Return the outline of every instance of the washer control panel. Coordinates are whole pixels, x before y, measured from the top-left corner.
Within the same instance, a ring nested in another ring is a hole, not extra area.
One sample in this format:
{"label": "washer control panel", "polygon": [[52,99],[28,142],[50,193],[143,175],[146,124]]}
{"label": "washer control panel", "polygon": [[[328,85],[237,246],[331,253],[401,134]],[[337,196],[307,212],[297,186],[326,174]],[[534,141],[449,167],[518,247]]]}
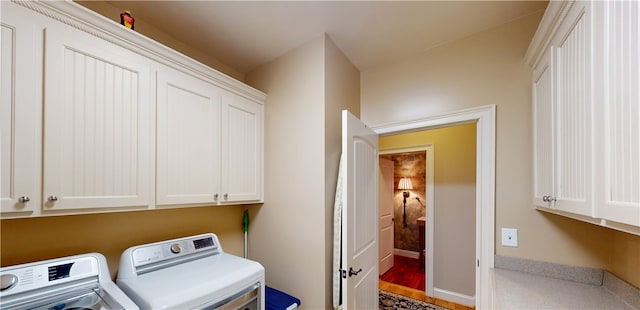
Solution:
{"label": "washer control panel", "polygon": [[219,254],[221,250],[218,245],[215,236],[211,234],[206,234],[193,237],[184,238],[165,241],[146,245],[135,248],[132,253],[133,266],[138,267],[173,259],[179,257],[196,254],[207,251],[212,251],[211,255]]}
{"label": "washer control panel", "polygon": [[1,272],[0,277],[2,286],[0,290],[2,294],[23,292],[67,282],[83,278],[97,276],[99,275],[99,265],[96,257],[83,257],[78,259],[68,260],[61,260],[50,263],[35,264],[14,268],[9,267]]}

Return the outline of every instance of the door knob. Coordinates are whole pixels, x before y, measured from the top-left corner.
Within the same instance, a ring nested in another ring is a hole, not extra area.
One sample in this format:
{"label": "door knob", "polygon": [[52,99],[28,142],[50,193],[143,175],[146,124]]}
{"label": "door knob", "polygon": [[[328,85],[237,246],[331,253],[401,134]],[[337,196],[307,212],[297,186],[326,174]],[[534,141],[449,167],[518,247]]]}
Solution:
{"label": "door knob", "polygon": [[26,203],[30,201],[30,198],[27,196],[22,196],[18,198],[18,201],[21,203]]}
{"label": "door knob", "polygon": [[52,195],[48,197],[48,199],[50,202],[54,202],[58,200],[58,197],[56,195]]}
{"label": "door knob", "polygon": [[354,271],[352,267],[350,267],[349,272],[349,277],[356,275],[357,275],[362,271],[361,267],[359,270],[355,271]]}

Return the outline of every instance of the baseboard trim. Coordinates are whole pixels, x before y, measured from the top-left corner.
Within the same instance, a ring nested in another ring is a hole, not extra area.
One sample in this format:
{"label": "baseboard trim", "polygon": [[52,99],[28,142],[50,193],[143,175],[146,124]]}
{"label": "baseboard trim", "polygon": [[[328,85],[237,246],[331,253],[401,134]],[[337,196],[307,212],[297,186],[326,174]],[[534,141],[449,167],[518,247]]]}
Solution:
{"label": "baseboard trim", "polygon": [[602,286],[610,292],[622,300],[627,304],[635,308],[636,309],[640,309],[640,289],[636,288],[619,278],[607,271],[604,271],[604,278]]}
{"label": "baseboard trim", "polygon": [[417,252],[401,249],[394,248],[394,255],[397,255],[411,258],[418,259],[419,257],[419,252]]}
{"label": "baseboard trim", "polygon": [[434,288],[434,297],[440,299],[448,301],[467,306],[471,307],[475,307],[475,297],[462,294],[450,291],[437,288]]}

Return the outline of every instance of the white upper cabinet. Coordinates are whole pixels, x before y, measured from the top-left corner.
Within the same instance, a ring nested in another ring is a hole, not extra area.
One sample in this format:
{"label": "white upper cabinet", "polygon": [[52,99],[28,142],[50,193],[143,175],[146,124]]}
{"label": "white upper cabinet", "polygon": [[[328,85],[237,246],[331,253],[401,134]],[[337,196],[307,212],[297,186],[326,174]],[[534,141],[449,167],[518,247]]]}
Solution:
{"label": "white upper cabinet", "polygon": [[536,205],[587,216],[593,216],[593,201],[591,189],[591,162],[592,130],[590,121],[592,112],[592,42],[592,15],[590,6],[584,2],[578,2],[571,5],[566,14],[564,23],[560,25],[554,39],[543,53],[534,69],[533,77],[534,157],[534,201]]}
{"label": "white upper cabinet", "polygon": [[139,55],[89,34],[58,23],[47,27],[45,34],[45,66],[44,70],[45,86],[44,109],[44,180],[43,185],[44,211],[114,207],[149,207],[152,200],[150,195],[153,163],[152,113],[150,97],[149,62]]}
{"label": "white upper cabinet", "polygon": [[526,55],[527,62],[533,67],[532,91],[533,95],[534,139],[534,202],[538,207],[563,215],[640,235],[640,128],[638,124],[640,117],[640,23],[640,4],[636,1],[551,1]]}
{"label": "white upper cabinet", "polygon": [[602,15],[603,25],[602,41],[599,42],[604,49],[599,60],[602,66],[602,82],[604,86],[599,92],[602,104],[597,105],[598,133],[597,145],[598,155],[595,166],[598,170],[596,181],[597,207],[598,217],[630,225],[640,226],[640,75],[640,3],[636,1],[611,1],[597,3]]}
{"label": "white upper cabinet", "polygon": [[0,218],[14,218],[152,209],[164,207],[256,203],[263,200],[263,105],[266,100],[265,94],[70,1],[1,1],[0,85],[0,195]]}
{"label": "white upper cabinet", "polygon": [[551,58],[554,54],[547,52],[539,65],[534,69],[533,80],[533,88],[532,93],[533,97],[534,137],[534,171],[534,198],[536,205],[545,206],[550,204],[549,197],[552,197],[555,192],[554,187],[554,131],[553,92],[554,85],[553,80],[554,76],[551,67]]}
{"label": "white upper cabinet", "polygon": [[12,3],[3,1],[0,22],[1,26],[0,59],[0,138],[2,144],[0,148],[1,177],[0,181],[1,207],[2,216],[30,216],[39,210],[41,199],[41,165],[42,115],[41,111],[42,93],[42,80],[41,76],[42,56],[37,51],[42,50],[42,41],[34,40],[37,36],[38,26],[41,21],[26,17],[33,13]]}
{"label": "white upper cabinet", "polygon": [[593,82],[592,77],[593,64],[592,57],[592,11],[589,3],[583,2],[577,2],[569,11],[557,35],[557,40],[553,44],[551,51],[554,55],[554,86],[553,111],[555,148],[553,152],[555,156],[554,173],[554,191],[550,195],[557,209],[583,215],[593,216],[593,209],[591,183],[592,178],[591,171],[592,124],[591,119]]}
{"label": "white upper cabinet", "polygon": [[156,201],[158,205],[165,205],[199,203],[215,203],[219,200],[220,168],[220,140],[221,90],[213,85],[191,76],[174,70],[165,69],[158,73],[157,80],[157,185]]}
{"label": "white upper cabinet", "polygon": [[263,150],[263,106],[241,96],[224,91],[222,98],[222,175],[222,203],[247,201],[260,202],[263,198]]}
{"label": "white upper cabinet", "polygon": [[222,204],[244,202],[260,202],[262,198],[262,164],[263,110],[262,105],[197,78],[174,70],[163,69],[158,73],[157,106],[157,205],[207,204]]}

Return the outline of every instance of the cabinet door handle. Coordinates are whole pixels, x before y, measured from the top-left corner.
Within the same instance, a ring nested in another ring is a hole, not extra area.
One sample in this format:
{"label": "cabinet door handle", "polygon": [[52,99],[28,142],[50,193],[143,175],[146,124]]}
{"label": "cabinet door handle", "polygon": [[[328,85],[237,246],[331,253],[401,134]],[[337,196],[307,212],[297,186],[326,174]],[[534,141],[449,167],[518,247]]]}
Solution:
{"label": "cabinet door handle", "polygon": [[216,200],[217,202],[218,198],[219,195],[217,193],[215,194],[214,194],[213,198],[214,196],[214,200]]}
{"label": "cabinet door handle", "polygon": [[228,198],[228,193],[225,193],[224,196],[224,200],[227,200]]}
{"label": "cabinet door handle", "polygon": [[19,202],[24,204],[25,203],[29,202],[30,200],[31,199],[27,196],[22,196],[18,198],[18,200]]}
{"label": "cabinet door handle", "polygon": [[53,202],[57,201],[58,199],[59,198],[55,195],[52,195],[48,197],[48,201]]}

